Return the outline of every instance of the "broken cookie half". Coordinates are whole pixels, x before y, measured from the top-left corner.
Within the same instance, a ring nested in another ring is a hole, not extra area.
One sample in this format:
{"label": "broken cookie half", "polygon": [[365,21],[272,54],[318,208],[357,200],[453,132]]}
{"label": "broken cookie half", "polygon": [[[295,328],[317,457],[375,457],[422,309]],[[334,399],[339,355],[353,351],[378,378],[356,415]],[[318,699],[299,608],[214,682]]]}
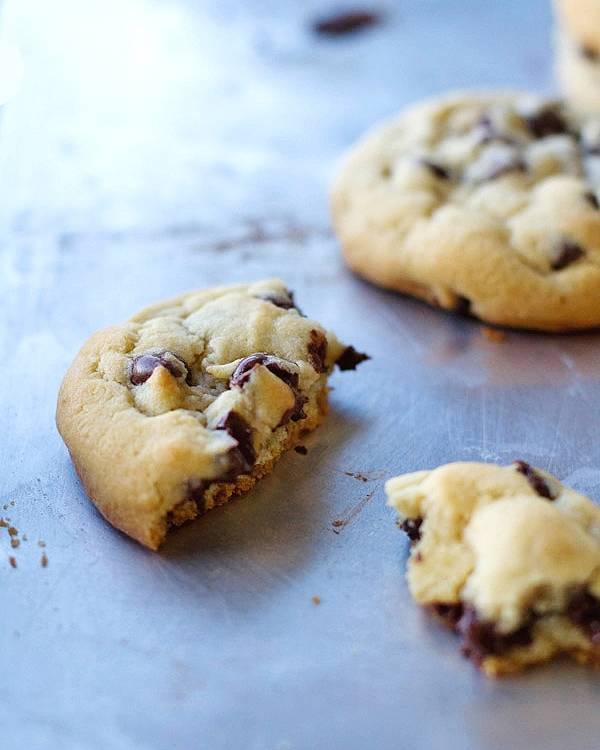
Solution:
{"label": "broken cookie half", "polygon": [[327,410],[327,378],[336,363],[342,370],[351,369],[368,357],[342,345],[335,336],[299,312],[288,289],[278,279],[264,282],[218,288],[190,293],[145,309],[126,322],[95,333],[83,347],[65,376],[58,399],[57,424],[88,494],[109,522],[146,546],[157,550],[170,526],[179,525],[245,491],[269,471],[282,452],[296,444],[302,434],[319,426]]}
{"label": "broken cookie half", "polygon": [[600,508],[586,497],[562,485],[556,478],[520,460],[507,467],[477,463],[455,463],[394,478],[386,483],[388,503],[398,511],[401,527],[412,541],[407,576],[412,597],[461,636],[463,652],[490,676],[514,672],[562,653],[593,666],[600,667]]}

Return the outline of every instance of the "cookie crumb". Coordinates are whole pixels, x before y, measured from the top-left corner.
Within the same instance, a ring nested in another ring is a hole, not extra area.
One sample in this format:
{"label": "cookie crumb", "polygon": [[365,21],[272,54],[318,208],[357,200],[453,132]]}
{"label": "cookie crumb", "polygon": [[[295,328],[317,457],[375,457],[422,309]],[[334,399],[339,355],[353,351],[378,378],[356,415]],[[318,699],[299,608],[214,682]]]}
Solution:
{"label": "cookie crumb", "polygon": [[11,526],[9,526],[8,529],[8,534],[12,537],[16,536],[18,535],[18,531],[15,527]]}
{"label": "cookie crumb", "polygon": [[13,556],[9,556],[9,562],[12,568],[17,568],[17,562],[15,557]]}
{"label": "cookie crumb", "polygon": [[316,20],[313,24],[313,30],[316,34],[328,36],[340,36],[354,33],[367,27],[379,24],[381,21],[380,15],[372,11],[353,9],[345,10]]}
{"label": "cookie crumb", "polygon": [[368,476],[360,472],[354,472],[344,471],[343,473],[348,476],[363,482],[368,482],[369,480]]}
{"label": "cookie crumb", "polygon": [[1,518],[0,519],[0,528],[7,528],[9,524],[8,523],[5,519]]}
{"label": "cookie crumb", "polygon": [[482,334],[488,341],[496,343],[500,343],[506,340],[507,336],[506,332],[499,329],[492,328],[487,326],[482,326]]}
{"label": "cookie crumb", "polygon": [[10,541],[11,547],[14,548],[18,548],[20,545],[20,540],[17,538],[12,538]]}
{"label": "cookie crumb", "polygon": [[321,602],[321,597],[317,595],[313,595],[311,598],[311,602],[315,605],[319,605]]}
{"label": "cookie crumb", "polygon": [[45,552],[44,552],[41,557],[40,563],[43,568],[44,566],[44,568],[48,566],[48,558]]}
{"label": "cookie crumb", "polygon": [[298,445],[294,447],[295,452],[296,452],[302,455],[307,455],[308,451],[308,449],[303,445]]}

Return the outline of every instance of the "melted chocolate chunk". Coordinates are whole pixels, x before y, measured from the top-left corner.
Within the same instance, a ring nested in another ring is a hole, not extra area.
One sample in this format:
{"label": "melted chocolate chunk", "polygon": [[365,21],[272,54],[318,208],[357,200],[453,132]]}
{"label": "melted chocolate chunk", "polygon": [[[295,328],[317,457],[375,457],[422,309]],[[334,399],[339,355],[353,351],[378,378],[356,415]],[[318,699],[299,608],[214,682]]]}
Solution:
{"label": "melted chocolate chunk", "polygon": [[299,311],[295,304],[293,292],[285,290],[280,293],[267,293],[258,296],[258,298],[268,302],[284,310],[295,309]]}
{"label": "melted chocolate chunk", "polygon": [[[140,385],[147,381],[157,367],[162,366],[170,372],[175,377],[181,377],[185,371],[185,365],[178,357],[176,363],[165,357],[166,354],[173,354],[169,352],[163,352],[158,354],[144,354],[134,358],[131,364],[130,371],[130,380],[133,385]],[[176,357],[176,355],[171,356]]]}
{"label": "melted chocolate chunk", "polygon": [[458,294],[457,297],[454,308],[454,312],[460,315],[466,316],[470,315],[471,307],[471,301],[467,298]]}
{"label": "melted chocolate chunk", "polygon": [[506,634],[499,632],[494,623],[480,620],[474,608],[466,605],[462,615],[456,624],[455,629],[462,637],[462,653],[479,665],[485,657],[492,655],[501,655],[515,647],[529,645],[532,641],[532,630],[530,622],[515,631]]}
{"label": "melted chocolate chunk", "polygon": [[421,538],[420,529],[424,519],[420,518],[406,518],[399,526],[399,528],[406,533],[412,543],[418,542]]}
{"label": "melted chocolate chunk", "polygon": [[517,471],[524,475],[537,494],[547,499],[552,500],[556,499],[556,496],[552,494],[549,486],[546,481],[531,465],[526,462],[518,459],[514,464]]}
{"label": "melted chocolate chunk", "polygon": [[420,160],[421,164],[432,172],[437,178],[446,180],[450,179],[450,173],[448,169],[441,165],[428,159],[424,158]]}
{"label": "melted chocolate chunk", "polygon": [[243,387],[248,381],[254,368],[260,366],[264,366],[273,374],[283,381],[294,390],[298,387],[299,378],[298,374],[287,369],[285,365],[285,360],[263,352],[259,352],[242,359],[236,368],[229,382],[230,387],[236,386]]}
{"label": "melted chocolate chunk", "polygon": [[584,194],[585,199],[592,207],[596,209],[600,208],[600,204],[595,193],[589,191]]}
{"label": "melted chocolate chunk", "polygon": [[568,615],[572,622],[582,629],[590,640],[595,645],[600,646],[600,600],[585,590],[581,590],[572,598],[567,611]]}
{"label": "melted chocolate chunk", "polygon": [[536,113],[525,118],[525,121],[532,135],[537,139],[545,138],[545,137],[558,134],[563,134],[568,132],[568,128],[566,123],[556,106],[551,105],[542,108]]}
{"label": "melted chocolate chunk", "polygon": [[562,270],[585,255],[584,249],[578,244],[569,240],[563,240],[555,251],[554,256],[551,262],[551,268],[556,271]]}
{"label": "melted chocolate chunk", "polygon": [[332,36],[338,36],[352,33],[377,24],[381,21],[379,15],[373,12],[354,10],[340,13],[319,19],[313,23],[313,28],[314,32],[321,35]]}
{"label": "melted chocolate chunk", "polygon": [[358,364],[370,359],[370,356],[365,353],[358,352],[353,346],[349,346],[344,349],[341,355],[335,363],[341,371],[355,370]]}
{"label": "melted chocolate chunk", "polygon": [[600,59],[600,55],[598,51],[592,47],[584,44],[580,46],[579,50],[581,55],[586,59],[592,62],[596,62]]}
{"label": "melted chocolate chunk", "polygon": [[307,346],[307,351],[308,361],[318,374],[325,372],[325,363],[327,355],[327,348],[328,344],[326,336],[322,332],[315,329],[310,330],[310,340]]}
{"label": "melted chocolate chunk", "polygon": [[463,614],[463,605],[459,603],[444,603],[438,602],[428,606],[432,613],[446,625],[454,631]]}
{"label": "melted chocolate chunk", "polygon": [[[239,462],[241,467],[237,473],[241,473],[249,470],[255,464],[256,456],[252,441],[252,430],[250,426],[242,416],[231,410],[223,417],[219,421],[215,427],[216,430],[226,430],[228,434],[236,440],[238,444],[237,448],[242,460]],[[237,456],[232,456],[234,464],[237,460]]]}

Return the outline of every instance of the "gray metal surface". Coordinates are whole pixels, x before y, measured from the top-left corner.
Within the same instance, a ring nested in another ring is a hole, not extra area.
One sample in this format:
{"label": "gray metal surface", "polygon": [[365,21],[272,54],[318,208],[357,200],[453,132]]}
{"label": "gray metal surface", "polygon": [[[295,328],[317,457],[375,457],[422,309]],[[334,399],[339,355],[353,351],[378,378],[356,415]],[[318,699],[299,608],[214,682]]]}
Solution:
{"label": "gray metal surface", "polygon": [[[4,110],[0,124],[0,292],[2,505],[27,542],[11,551],[5,529],[0,537],[0,746],[97,750],[228,748],[255,750],[499,748],[591,749],[600,746],[600,678],[566,662],[498,682],[488,682],[460,657],[454,638],[426,619],[410,601],[403,578],[406,544],[384,502],[382,480],[390,475],[462,458],[508,462],[521,456],[555,472],[577,488],[600,498],[600,445],[597,439],[600,344],[597,335],[545,336],[511,333],[504,343],[489,342],[476,322],[459,320],[365,285],[344,270],[327,221],[326,188],[337,156],[366,126],[411,100],[451,87],[497,85],[551,88],[550,19],[546,2],[425,0],[388,3],[386,23],[368,33],[335,41],[313,37],[305,23],[329,4],[230,0],[105,0],[101,3],[19,0],[6,22],[23,49],[26,71],[21,93]],[[86,335],[156,299],[195,287],[274,275],[287,279],[303,308],[374,358],[357,372],[334,376],[331,415],[323,428],[307,440],[308,455],[289,454],[250,495],[173,534],[160,555],[147,552],[106,525],[85,498],[53,423],[55,396],[62,375]],[[49,566],[42,568],[37,540],[45,540]]]}

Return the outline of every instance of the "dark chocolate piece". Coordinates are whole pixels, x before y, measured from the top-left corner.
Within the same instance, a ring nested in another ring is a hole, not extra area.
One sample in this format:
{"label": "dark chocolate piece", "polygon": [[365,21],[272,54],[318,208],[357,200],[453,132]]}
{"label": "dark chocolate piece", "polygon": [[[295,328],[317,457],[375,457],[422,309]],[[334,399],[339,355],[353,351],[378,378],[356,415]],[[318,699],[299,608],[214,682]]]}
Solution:
{"label": "dark chocolate piece", "polygon": [[370,356],[365,353],[358,352],[353,346],[349,346],[344,349],[341,355],[335,363],[341,371],[354,370],[356,369],[357,365],[367,360],[371,359]]}
{"label": "dark chocolate piece", "polygon": [[[226,430],[228,434],[236,440],[238,444],[238,449],[243,460],[239,462],[241,467],[239,473],[249,470],[254,464],[256,459],[256,455],[252,441],[252,430],[250,426],[242,416],[231,410],[223,417],[219,421],[215,427],[216,430]],[[236,461],[238,457],[233,456],[233,457]]]}
{"label": "dark chocolate piece", "polygon": [[236,386],[243,387],[248,381],[254,368],[261,366],[265,366],[268,370],[294,389],[298,387],[299,378],[298,374],[287,369],[285,365],[285,360],[263,352],[258,352],[242,359],[236,368],[228,383],[230,387]]}
{"label": "dark chocolate piece", "polygon": [[551,268],[556,271],[562,270],[585,255],[584,249],[578,244],[570,240],[563,240],[555,251],[551,263]]}
{"label": "dark chocolate piece", "polygon": [[325,372],[325,363],[327,355],[327,349],[328,343],[325,334],[313,328],[310,332],[310,340],[307,346],[307,354],[309,362],[316,372],[321,373]]}
{"label": "dark chocolate piece", "polygon": [[467,604],[455,627],[456,632],[462,636],[462,653],[477,664],[481,664],[484,658],[491,655],[501,655],[516,647],[529,645],[532,641],[532,632],[531,623],[526,624],[514,631],[505,634],[498,631],[494,623],[480,620],[474,608]]}
{"label": "dark chocolate piece", "polygon": [[563,117],[555,105],[547,105],[535,113],[525,118],[525,122],[534,138],[539,139],[558,134],[563,134],[568,132],[568,127]]}
{"label": "dark chocolate piece", "polygon": [[471,301],[467,298],[457,294],[457,298],[455,303],[454,310],[457,314],[461,315],[466,316],[470,315],[471,307]]}
{"label": "dark chocolate piece", "polygon": [[[184,363],[177,357],[170,352],[164,352],[157,354],[145,354],[135,357],[131,363],[130,372],[130,380],[133,385],[140,385],[147,381],[158,366],[163,366],[176,378],[180,377],[184,374],[186,367]],[[165,354],[171,354],[176,357],[177,363],[165,358]],[[181,367],[178,366],[177,362],[181,363]]]}
{"label": "dark chocolate piece", "polygon": [[399,526],[399,528],[406,533],[412,543],[419,541],[421,537],[420,528],[423,522],[423,518],[406,518]]}
{"label": "dark chocolate piece", "polygon": [[294,293],[288,290],[285,290],[280,293],[279,292],[267,293],[261,295],[257,295],[258,298],[268,302],[284,310],[295,309],[299,311],[294,301]]}
{"label": "dark chocolate piece", "polygon": [[427,608],[448,627],[454,631],[463,614],[464,609],[462,603],[446,603],[438,602],[427,606]]}
{"label": "dark chocolate piece", "polygon": [[595,645],[600,646],[600,600],[585,590],[581,590],[570,601],[567,611],[568,615],[572,622],[582,629],[590,640]]}
{"label": "dark chocolate piece", "polygon": [[580,53],[583,57],[591,62],[597,62],[600,58],[600,53],[594,48],[588,45],[584,44],[579,47]]}
{"label": "dark chocolate piece", "polygon": [[517,471],[524,475],[537,494],[547,499],[553,500],[557,497],[553,495],[546,481],[531,465],[526,462],[518,459],[514,464]]}
{"label": "dark chocolate piece", "polygon": [[440,164],[425,158],[419,160],[421,164],[432,172],[437,178],[446,180],[450,179],[450,173],[448,169]]}
{"label": "dark chocolate piece", "polygon": [[596,209],[600,208],[600,204],[597,198],[596,194],[591,191],[584,193],[585,199],[592,207]]}
{"label": "dark chocolate piece", "polygon": [[314,32],[321,35],[332,36],[337,36],[349,34],[380,23],[380,16],[372,11],[350,10],[348,11],[339,13],[316,20],[313,25]]}

